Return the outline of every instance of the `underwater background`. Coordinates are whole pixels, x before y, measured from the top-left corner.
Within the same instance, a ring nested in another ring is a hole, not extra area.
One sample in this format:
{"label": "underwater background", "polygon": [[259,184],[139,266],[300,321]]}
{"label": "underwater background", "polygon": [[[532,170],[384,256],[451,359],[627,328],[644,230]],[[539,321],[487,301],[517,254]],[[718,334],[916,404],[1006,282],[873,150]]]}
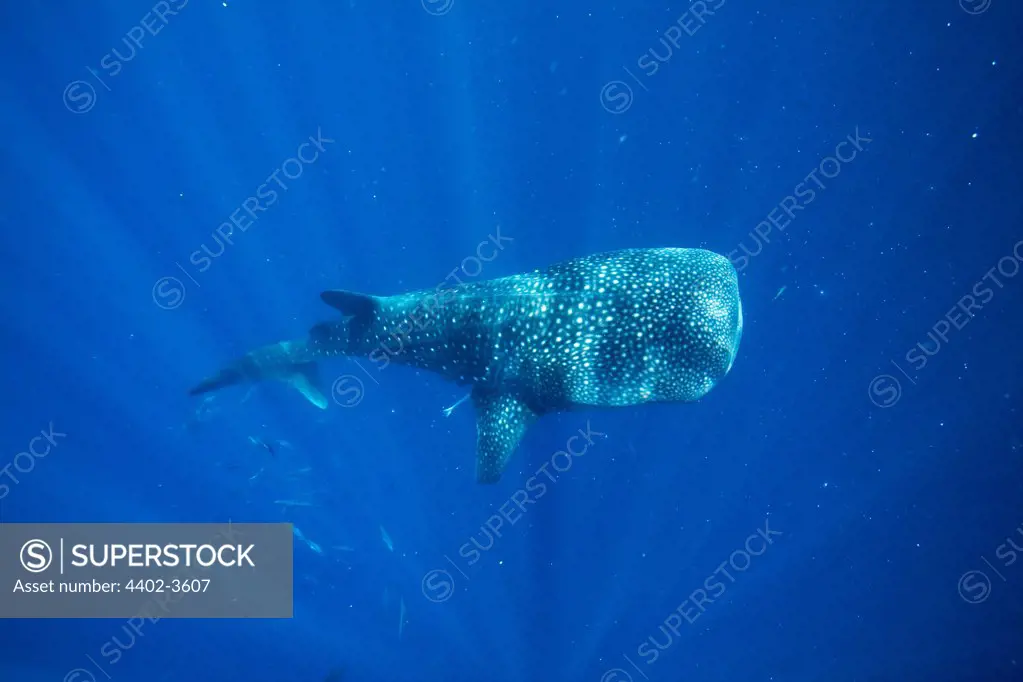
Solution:
{"label": "underwater background", "polygon": [[[97,3],[7,2],[0,11],[3,40],[2,338],[3,367],[0,511],[3,522],[287,522],[295,525],[293,620],[159,620],[132,634],[123,620],[0,620],[0,679],[4,682],[205,681],[300,682],[830,680],[1023,680],[1023,436],[1020,347],[1023,244],[1020,170],[1023,5],[1011,0],[945,0],[881,3],[797,0],[774,8],[728,0],[614,3],[435,0],[306,2],[105,0]],[[397,367],[373,373],[347,359],[323,363],[325,383],[351,377],[322,412],[279,382],[191,399],[188,387],[249,348],[302,334],[333,313],[317,296],[331,287],[384,295],[510,275],[603,250],[663,246],[701,247],[729,256],[739,271],[745,321],[739,355],[729,376],[699,403],[551,414],[532,427],[500,483],[478,486],[473,475],[475,427],[471,404],[444,413],[465,391],[428,373]],[[580,429],[602,433],[521,516],[492,533],[493,516]],[[245,229],[219,227],[271,181],[276,197]],[[17,457],[40,432],[51,434],[46,456]],[[500,232],[502,248],[486,263],[474,255]]]}

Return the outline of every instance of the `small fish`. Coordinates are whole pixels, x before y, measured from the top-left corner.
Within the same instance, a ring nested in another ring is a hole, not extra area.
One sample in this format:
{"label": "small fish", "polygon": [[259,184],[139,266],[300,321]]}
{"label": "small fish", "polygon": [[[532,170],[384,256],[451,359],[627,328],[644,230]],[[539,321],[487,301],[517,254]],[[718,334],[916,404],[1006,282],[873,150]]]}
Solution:
{"label": "small fish", "polygon": [[400,639],[402,635],[405,623],[406,617],[406,609],[403,597],[400,600],[400,614],[398,634]]}
{"label": "small fish", "polygon": [[772,300],[777,300],[783,293],[786,289],[788,285],[782,285]]}
{"label": "small fish", "polygon": [[287,507],[311,507],[315,505],[310,502],[301,501],[295,500],[275,500],[274,503],[275,504]]}
{"label": "small fish", "polygon": [[248,439],[251,443],[255,445],[263,448],[268,451],[271,456],[275,456],[276,453],[271,445],[263,441],[259,438],[254,436],[249,436]]}
{"label": "small fish", "polygon": [[468,399],[471,395],[471,393],[465,395],[452,405],[448,407],[443,409],[444,416],[447,417],[451,415],[454,410]]}
{"label": "small fish", "polygon": [[301,530],[297,526],[293,526],[293,532],[294,536],[301,540],[314,552],[322,554],[323,552],[322,548],[316,543],[305,537]]}
{"label": "small fish", "polygon": [[203,422],[209,420],[218,409],[217,405],[214,405],[214,401],[204,398],[197,407],[192,418],[196,422]]}
{"label": "small fish", "polygon": [[381,536],[384,543],[388,550],[392,552],[394,551],[394,548],[392,540],[385,529],[380,525]]}

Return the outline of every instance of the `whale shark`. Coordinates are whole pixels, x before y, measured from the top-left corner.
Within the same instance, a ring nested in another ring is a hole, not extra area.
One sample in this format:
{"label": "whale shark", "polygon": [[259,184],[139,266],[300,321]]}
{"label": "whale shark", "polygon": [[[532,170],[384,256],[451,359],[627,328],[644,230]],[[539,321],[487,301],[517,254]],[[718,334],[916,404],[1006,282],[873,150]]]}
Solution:
{"label": "whale shark", "polygon": [[733,368],[744,324],[736,271],[728,258],[701,248],[648,248],[606,252],[567,260],[540,270],[485,281],[463,282],[450,288],[379,297],[340,289],[321,292],[321,299],[340,313],[340,318],[315,324],[304,339],[282,341],[254,350],[190,389],[193,396],[244,382],[274,378],[285,381],[321,409],[329,407],[317,377],[317,362],[336,356],[364,357],[381,367],[394,363],[429,370],[470,389],[477,420],[476,480],[480,483],[497,483],[529,426],[544,414],[575,409],[634,406],[647,403],[692,402],[703,397]]}

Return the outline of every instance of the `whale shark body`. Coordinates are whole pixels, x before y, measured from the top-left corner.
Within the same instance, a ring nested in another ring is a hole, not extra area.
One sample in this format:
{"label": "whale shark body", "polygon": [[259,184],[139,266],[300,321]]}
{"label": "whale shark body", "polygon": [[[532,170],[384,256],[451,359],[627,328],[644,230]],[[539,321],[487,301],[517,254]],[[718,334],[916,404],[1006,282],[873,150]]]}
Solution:
{"label": "whale shark body", "polygon": [[276,343],[251,352],[190,390],[195,395],[246,381],[276,378],[289,382],[320,409],[329,406],[318,384],[315,362],[334,356],[360,356],[385,366],[391,362],[429,370],[470,388],[477,415],[476,481],[493,484],[500,477],[528,427],[542,414],[578,408],[627,406],[657,402],[692,402],[706,395],[732,368],[741,337],[743,320],[736,272],[728,258],[703,249],[659,248],[607,252],[561,262],[542,270],[487,281],[462,283],[452,288],[382,297],[337,290],[323,292],[320,297],[342,314],[341,319],[316,324],[305,339]]}

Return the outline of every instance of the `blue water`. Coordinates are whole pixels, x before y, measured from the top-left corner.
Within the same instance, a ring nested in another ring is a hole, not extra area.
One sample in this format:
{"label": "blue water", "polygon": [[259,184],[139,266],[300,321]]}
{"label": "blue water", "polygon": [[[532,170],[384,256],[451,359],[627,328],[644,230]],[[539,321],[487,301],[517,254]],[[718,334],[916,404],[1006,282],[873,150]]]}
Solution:
{"label": "blue water", "polygon": [[[1008,0],[859,3],[799,0],[774,9],[728,1],[642,3],[342,2],[132,2],[4,4],[2,269],[3,375],[0,511],[3,522],[290,522],[301,530],[294,544],[293,620],[159,620],[131,640],[123,620],[0,620],[0,680],[25,682],[160,681],[342,682],[391,681],[1008,680],[1023,678],[1023,566],[1008,540],[1023,548],[1020,312],[1023,301],[1020,150],[1023,6]],[[185,395],[193,383],[252,347],[297,336],[333,313],[317,297],[328,287],[389,294],[517,273],[598,251],[653,246],[704,247],[730,256],[740,270],[746,328],[735,367],[700,403],[548,415],[532,428],[499,485],[474,483],[475,426],[471,404],[442,415],[463,391],[430,374],[396,367],[368,375],[347,360],[324,364],[325,382],[351,374],[360,392],[318,411],[280,383],[228,390],[205,402]],[[568,439],[586,425],[603,434],[469,564],[461,551]],[[45,457],[17,458],[35,435],[58,431]],[[504,247],[486,264],[472,257],[499,229]],[[217,246],[213,233],[235,215],[230,244]]]}

